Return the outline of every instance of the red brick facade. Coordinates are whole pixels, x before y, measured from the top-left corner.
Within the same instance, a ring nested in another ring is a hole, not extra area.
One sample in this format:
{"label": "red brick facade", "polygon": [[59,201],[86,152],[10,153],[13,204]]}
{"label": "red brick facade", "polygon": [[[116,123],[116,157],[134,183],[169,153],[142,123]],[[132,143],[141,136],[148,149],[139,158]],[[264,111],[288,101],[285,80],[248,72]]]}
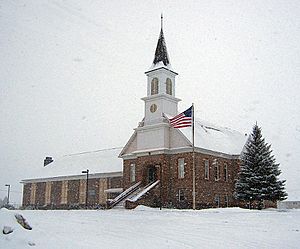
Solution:
{"label": "red brick facade", "polygon": [[[23,190],[23,204],[22,204],[24,208],[49,209],[69,209],[85,207],[85,195],[83,201],[84,202],[80,202],[80,180],[78,179],[76,180],[67,180],[67,194],[66,203],[62,203],[62,181],[51,181],[50,203],[46,205],[46,182],[24,183]],[[122,181],[122,177],[109,177],[105,178],[95,178],[89,179],[88,190],[88,204],[89,208],[105,207],[107,199],[115,196],[109,196],[112,194],[104,194],[104,190],[112,188],[121,188],[123,184]],[[86,184],[86,180],[82,180],[84,185]],[[102,184],[99,182],[102,181]],[[35,185],[35,188],[32,186]],[[85,194],[85,190],[83,193]]]}
{"label": "red brick facade", "polygon": [[[150,191],[146,196],[139,200],[139,204],[144,204],[150,206],[158,206],[161,199],[163,207],[188,208],[192,208],[193,199],[192,194],[193,185],[192,152],[188,153],[151,155],[124,160],[123,179],[125,189],[137,182],[141,181],[144,186],[152,180],[149,174],[153,175],[154,170],[155,179],[160,180],[160,184]],[[196,208],[221,207],[234,206],[237,204],[233,197],[235,180],[239,169],[239,163],[237,159],[228,159],[199,153],[195,153],[195,162]],[[179,179],[178,166],[178,159],[184,158],[184,177]],[[134,183],[130,181],[130,165],[135,163],[135,173],[136,175]],[[208,179],[205,179],[205,160],[209,161],[209,172]],[[215,180],[215,173],[219,177]]]}

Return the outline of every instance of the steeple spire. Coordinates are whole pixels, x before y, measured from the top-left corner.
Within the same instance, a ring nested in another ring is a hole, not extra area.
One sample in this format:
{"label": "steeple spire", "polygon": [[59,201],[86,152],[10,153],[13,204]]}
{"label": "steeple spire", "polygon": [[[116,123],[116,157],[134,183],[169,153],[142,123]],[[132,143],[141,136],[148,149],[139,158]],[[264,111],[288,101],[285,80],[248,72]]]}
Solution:
{"label": "steeple spire", "polygon": [[155,56],[153,61],[153,65],[155,65],[161,62],[166,66],[170,64],[169,59],[169,57],[167,51],[165,40],[163,32],[163,16],[161,13],[161,29],[157,45],[155,53]]}

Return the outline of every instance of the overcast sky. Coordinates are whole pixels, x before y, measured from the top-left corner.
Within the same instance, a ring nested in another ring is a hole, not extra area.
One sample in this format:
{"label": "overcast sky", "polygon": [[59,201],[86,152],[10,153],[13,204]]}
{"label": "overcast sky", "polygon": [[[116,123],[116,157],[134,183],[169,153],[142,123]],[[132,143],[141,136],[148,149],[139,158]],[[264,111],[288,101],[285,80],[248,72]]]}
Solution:
{"label": "overcast sky", "polygon": [[113,147],[124,146],[143,115],[144,102],[139,99],[146,96],[146,77],[143,73],[151,66],[160,29],[160,12],[164,13],[164,31],[171,64],[175,71],[179,73],[176,84],[176,96],[182,99],[178,110],[184,110],[194,101],[197,118],[235,129],[243,133],[249,133],[256,120],[261,127],[267,142],[271,144],[277,160],[281,164],[282,178],[287,180],[287,190],[291,199],[300,199],[299,175],[300,137],[300,95],[300,1],[259,1],[205,1],[148,1],[38,0],[0,1],[0,199],[6,195],[6,183],[12,184],[12,202],[21,203],[21,187],[20,180],[33,174],[36,169],[43,166],[44,156],[60,157],[65,154]]}

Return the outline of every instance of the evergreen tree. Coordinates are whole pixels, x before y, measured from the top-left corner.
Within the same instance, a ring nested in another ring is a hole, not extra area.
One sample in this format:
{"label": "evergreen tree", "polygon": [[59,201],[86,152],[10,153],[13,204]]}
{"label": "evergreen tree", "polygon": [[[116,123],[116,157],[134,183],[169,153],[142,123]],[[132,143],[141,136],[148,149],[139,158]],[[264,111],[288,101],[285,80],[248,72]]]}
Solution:
{"label": "evergreen tree", "polygon": [[264,138],[262,138],[261,129],[256,124],[253,128],[253,130],[245,146],[244,151],[241,156],[241,167],[235,187],[235,195],[237,199],[247,201],[258,201],[261,205],[264,200],[276,201],[286,199],[287,195],[284,189],[285,180],[279,181],[278,176],[282,173],[279,169],[279,164],[277,164],[270,148],[271,146],[266,143]]}

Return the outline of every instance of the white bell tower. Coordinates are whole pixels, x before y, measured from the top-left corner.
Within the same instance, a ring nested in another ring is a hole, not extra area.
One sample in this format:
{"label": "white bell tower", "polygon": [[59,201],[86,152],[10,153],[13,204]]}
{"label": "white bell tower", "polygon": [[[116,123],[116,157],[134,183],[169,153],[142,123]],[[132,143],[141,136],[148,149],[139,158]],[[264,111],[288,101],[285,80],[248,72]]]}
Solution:
{"label": "white bell tower", "polygon": [[161,15],[161,29],[152,66],[150,68],[145,74],[147,75],[147,97],[142,98],[143,101],[145,101],[145,115],[144,124],[149,125],[163,122],[163,113],[175,116],[178,111],[178,105],[179,99],[175,97],[175,78],[177,74],[172,68],[170,63],[163,32],[162,23],[163,18]]}
{"label": "white bell tower", "polygon": [[163,32],[162,23],[163,18],[161,15],[161,29],[152,65],[149,70],[145,73],[147,77],[147,96],[141,99],[145,102],[144,117],[144,121],[136,129],[136,153],[140,152],[141,153],[162,153],[170,148],[170,127],[167,119],[163,116],[166,114],[173,116],[178,115],[178,105],[179,99],[175,97],[175,78],[177,74],[172,68],[170,63]]}

